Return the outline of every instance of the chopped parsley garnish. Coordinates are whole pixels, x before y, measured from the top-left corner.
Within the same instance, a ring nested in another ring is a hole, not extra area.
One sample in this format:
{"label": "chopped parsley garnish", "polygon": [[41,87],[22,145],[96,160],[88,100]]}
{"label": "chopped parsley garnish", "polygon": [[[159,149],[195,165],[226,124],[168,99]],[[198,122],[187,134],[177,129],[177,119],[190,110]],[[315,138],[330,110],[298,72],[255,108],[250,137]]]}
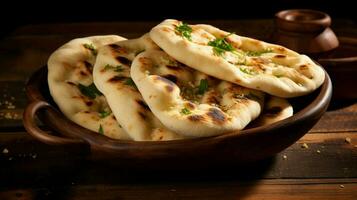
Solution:
{"label": "chopped parsley garnish", "polygon": [[102,125],[100,124],[98,132],[101,134],[104,134],[104,131]]}
{"label": "chopped parsley garnish", "polygon": [[191,114],[191,111],[189,109],[185,108],[184,107],[181,111],[182,114],[187,115]]}
{"label": "chopped parsley garnish", "polygon": [[93,45],[94,44],[90,44],[86,43],[87,44],[83,44],[84,47],[92,52],[93,55],[96,56],[98,52],[97,51]]}
{"label": "chopped parsley garnish", "polygon": [[240,71],[241,71],[246,74],[252,75],[256,75],[258,73],[253,70],[248,68],[239,67]]}
{"label": "chopped parsley garnish", "polygon": [[96,97],[97,96],[101,96],[102,94],[96,87],[93,83],[87,86],[83,85],[79,83],[78,86],[79,89],[81,93],[85,96],[89,97],[91,99],[95,99]]}
{"label": "chopped parsley garnish", "polygon": [[202,79],[201,78],[200,83],[198,87],[198,94],[203,95],[208,89],[208,80],[206,79]]}
{"label": "chopped parsley garnish", "polygon": [[248,65],[247,60],[246,62],[246,58],[244,61],[240,61],[234,64],[237,65]]}
{"label": "chopped parsley garnish", "polygon": [[124,70],[122,66],[120,65],[115,66],[108,64],[104,67],[104,70],[110,70],[110,69],[115,71],[116,72],[122,72]]}
{"label": "chopped parsley garnish", "polygon": [[191,41],[191,37],[192,29],[187,23],[183,22],[181,25],[177,26],[175,30],[183,37],[184,37],[190,41]]}
{"label": "chopped parsley garnish", "polygon": [[216,38],[215,40],[211,41],[208,42],[208,45],[213,47],[213,51],[215,55],[220,56],[221,56],[227,51],[231,52],[235,51],[235,48],[230,44],[226,41],[226,38],[234,33],[231,33],[222,38]]}
{"label": "chopped parsley garnish", "polygon": [[246,51],[245,54],[249,56],[259,56],[266,53],[270,53],[274,51],[271,49],[263,49],[265,50],[257,51]]}
{"label": "chopped parsley garnish", "polygon": [[134,81],[130,78],[129,78],[123,83],[126,85],[128,85],[136,89],[137,89],[137,87]]}
{"label": "chopped parsley garnish", "polygon": [[112,113],[109,111],[100,111],[99,113],[99,117],[102,118],[104,118],[110,115]]}

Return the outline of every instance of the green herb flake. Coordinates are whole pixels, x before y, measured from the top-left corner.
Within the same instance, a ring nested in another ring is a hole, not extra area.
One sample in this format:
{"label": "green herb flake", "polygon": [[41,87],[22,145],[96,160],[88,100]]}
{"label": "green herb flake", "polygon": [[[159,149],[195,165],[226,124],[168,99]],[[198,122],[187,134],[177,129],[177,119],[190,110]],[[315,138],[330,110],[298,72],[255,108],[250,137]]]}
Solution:
{"label": "green herb flake", "polygon": [[183,22],[183,23],[176,27],[176,29],[175,29],[179,35],[180,34],[183,38],[184,37],[190,41],[192,41],[191,38],[192,29],[188,24]]}
{"label": "green herb flake", "polygon": [[123,83],[126,85],[128,85],[136,89],[137,89],[137,87],[134,81],[130,78],[129,78]]}
{"label": "green herb flake", "polygon": [[104,134],[104,130],[101,124],[100,125],[98,131],[99,133],[103,135]]}
{"label": "green herb flake", "polygon": [[203,95],[208,89],[208,85],[209,87],[208,82],[208,80],[206,79],[202,79],[201,78],[200,83],[198,87],[198,94]]}
{"label": "green herb flake", "polygon": [[240,71],[246,74],[252,75],[256,75],[258,73],[253,70],[248,68],[239,67]]}
{"label": "green herb flake", "polygon": [[263,49],[265,50],[257,51],[246,51],[245,54],[249,56],[255,57],[257,56],[261,56],[262,54],[274,52],[273,51],[272,49]]}
{"label": "green herb flake", "polygon": [[104,70],[112,70],[116,72],[122,72],[124,70],[122,66],[123,65],[112,66],[114,65],[107,64],[106,66],[105,64]]}
{"label": "green herb flake", "polygon": [[79,83],[78,86],[78,88],[83,95],[89,97],[91,99],[95,99],[96,97],[97,96],[101,96],[102,94],[96,87],[93,83],[88,86],[83,85]]}
{"label": "green herb flake", "polygon": [[191,111],[189,109],[185,108],[184,107],[181,111],[182,114],[187,115],[191,114]]}
{"label": "green herb flake", "polygon": [[97,51],[93,45],[94,44],[90,44],[86,43],[87,44],[83,44],[84,47],[92,52],[93,55],[96,56],[98,52]]}
{"label": "green herb flake", "polygon": [[231,52],[235,51],[235,48],[230,44],[226,41],[226,38],[234,33],[231,33],[222,38],[216,38],[215,40],[211,41],[208,42],[208,45],[213,47],[213,51],[215,55],[220,56],[221,56],[227,51]]}
{"label": "green herb flake", "polygon": [[99,116],[100,118],[104,118],[110,115],[112,113],[109,111],[103,111],[105,110],[99,112]]}

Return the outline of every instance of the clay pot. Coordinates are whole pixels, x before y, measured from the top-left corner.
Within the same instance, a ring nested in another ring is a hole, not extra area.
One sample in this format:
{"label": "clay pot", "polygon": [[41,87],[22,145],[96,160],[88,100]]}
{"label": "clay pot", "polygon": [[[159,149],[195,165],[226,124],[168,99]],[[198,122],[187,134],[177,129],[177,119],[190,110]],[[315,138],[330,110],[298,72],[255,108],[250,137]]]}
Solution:
{"label": "clay pot", "polygon": [[337,38],[333,31],[329,27],[331,24],[331,19],[329,15],[325,13],[319,11],[302,9],[296,9],[292,10],[284,10],[276,13],[275,18],[275,22],[276,28],[273,37],[273,42],[282,45],[303,54],[315,54],[330,51],[338,47],[339,43]]}

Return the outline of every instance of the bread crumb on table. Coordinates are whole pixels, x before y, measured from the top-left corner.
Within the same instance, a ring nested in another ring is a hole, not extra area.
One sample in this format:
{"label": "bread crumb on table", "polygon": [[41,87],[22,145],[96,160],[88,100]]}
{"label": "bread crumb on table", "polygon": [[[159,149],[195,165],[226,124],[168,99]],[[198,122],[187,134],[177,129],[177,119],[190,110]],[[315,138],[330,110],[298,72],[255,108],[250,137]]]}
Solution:
{"label": "bread crumb on table", "polygon": [[304,142],[301,146],[301,147],[306,149],[310,147],[305,143]]}
{"label": "bread crumb on table", "polygon": [[4,148],[2,152],[4,154],[8,154],[9,152],[10,151],[6,148]]}
{"label": "bread crumb on table", "polygon": [[345,141],[346,143],[351,144],[351,138],[347,137],[346,136]]}
{"label": "bread crumb on table", "polygon": [[340,188],[344,188],[345,186],[341,184],[340,187]]}
{"label": "bread crumb on table", "polygon": [[285,155],[283,155],[283,159],[286,160],[287,158],[287,156]]}
{"label": "bread crumb on table", "polygon": [[320,154],[322,152],[319,150],[315,151]]}

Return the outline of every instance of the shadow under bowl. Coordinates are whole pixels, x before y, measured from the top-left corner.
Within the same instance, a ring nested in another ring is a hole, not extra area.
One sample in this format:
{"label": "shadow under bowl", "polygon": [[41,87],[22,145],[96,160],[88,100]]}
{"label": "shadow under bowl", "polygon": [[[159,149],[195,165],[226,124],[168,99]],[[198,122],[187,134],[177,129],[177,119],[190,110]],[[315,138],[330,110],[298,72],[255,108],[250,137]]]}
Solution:
{"label": "shadow under bowl", "polygon": [[[59,110],[50,95],[47,83],[47,66],[40,69],[31,76],[26,86],[26,90],[30,103],[26,108],[24,115],[24,125],[29,134],[41,141],[50,145],[83,145],[83,148],[88,148],[88,159],[96,161],[103,161],[106,163],[118,163],[121,167],[128,168],[165,169],[200,169],[208,167],[240,165],[264,159],[272,156],[293,144],[313,127],[325,112],[330,102],[332,91],[332,85],[329,77],[327,73],[324,83],[319,89],[308,95],[291,99],[290,101],[294,107],[295,113],[293,116],[273,124],[225,134],[220,136],[171,141],[148,142],[124,141],[111,139],[102,135],[79,126],[65,117]],[[36,116],[47,126],[53,131],[53,135],[49,135],[39,129],[36,125],[34,119]]]}

